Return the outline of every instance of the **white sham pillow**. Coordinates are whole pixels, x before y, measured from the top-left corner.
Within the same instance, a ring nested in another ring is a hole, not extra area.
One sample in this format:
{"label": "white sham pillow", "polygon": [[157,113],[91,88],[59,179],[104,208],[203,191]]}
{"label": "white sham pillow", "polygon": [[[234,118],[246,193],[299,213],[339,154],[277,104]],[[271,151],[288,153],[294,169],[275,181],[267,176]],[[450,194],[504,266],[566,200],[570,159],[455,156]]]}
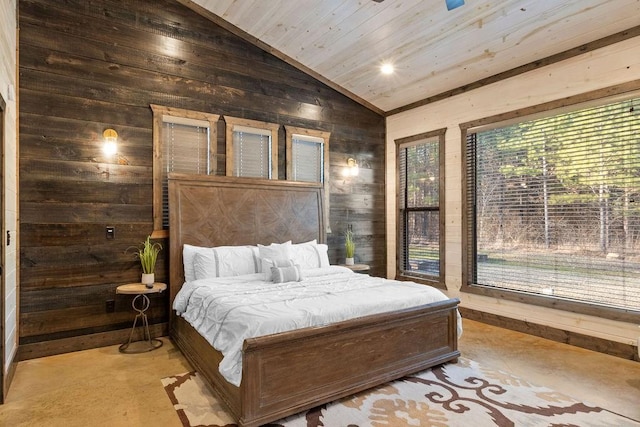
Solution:
{"label": "white sham pillow", "polygon": [[291,240],[281,244],[273,243],[268,246],[257,244],[259,256],[261,260],[261,270],[264,275],[266,281],[271,280],[271,267],[274,266],[278,267],[283,266],[288,266],[291,259]]}
{"label": "white sham pillow", "polygon": [[263,259],[270,259],[276,261],[285,261],[291,259],[291,241],[286,242],[281,244],[273,243],[268,246],[258,244],[259,257]]}
{"label": "white sham pillow", "polygon": [[252,246],[221,246],[199,251],[195,254],[194,261],[195,280],[217,277],[225,277],[252,274],[256,273],[260,271],[260,267],[257,248]]}
{"label": "white sham pillow", "polygon": [[196,278],[194,267],[194,259],[196,254],[200,252],[209,250],[211,248],[195,246],[187,244],[183,244],[183,258],[184,276],[186,283],[197,279]]}
{"label": "white sham pillow", "polygon": [[328,245],[324,244],[318,244],[315,239],[308,242],[297,244],[293,244],[291,248],[291,256],[295,264],[300,265],[302,270],[313,268],[329,267],[328,250]]}

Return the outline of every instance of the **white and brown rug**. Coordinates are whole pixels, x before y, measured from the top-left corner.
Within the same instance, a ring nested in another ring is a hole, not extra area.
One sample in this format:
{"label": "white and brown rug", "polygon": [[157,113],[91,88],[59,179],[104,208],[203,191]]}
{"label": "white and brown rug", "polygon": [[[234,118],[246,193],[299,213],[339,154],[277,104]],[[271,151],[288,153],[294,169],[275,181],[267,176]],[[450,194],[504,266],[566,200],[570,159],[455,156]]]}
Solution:
{"label": "white and brown rug", "polygon": [[[464,427],[500,426],[553,427],[640,427],[639,422],[572,398],[544,387],[539,387],[505,372],[482,367],[468,359],[460,358],[458,364],[447,364],[410,376],[335,402],[329,403],[273,423],[269,426],[304,427],[331,427],[338,426],[361,427],[397,427],[401,426]],[[205,426],[218,427],[230,427],[235,425],[223,406],[210,392],[197,373],[187,373],[161,379],[165,389],[185,427]]]}

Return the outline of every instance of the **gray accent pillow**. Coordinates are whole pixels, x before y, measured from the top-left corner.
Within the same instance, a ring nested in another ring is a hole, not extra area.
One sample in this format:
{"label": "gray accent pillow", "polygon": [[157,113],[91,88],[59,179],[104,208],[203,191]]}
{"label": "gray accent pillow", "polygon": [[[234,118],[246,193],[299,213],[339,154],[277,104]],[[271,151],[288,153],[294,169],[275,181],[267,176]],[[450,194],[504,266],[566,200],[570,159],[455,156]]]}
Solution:
{"label": "gray accent pillow", "polygon": [[299,265],[291,265],[293,266],[281,267],[271,267],[272,277],[272,281],[275,283],[294,282],[298,282],[302,280],[302,274],[301,269]]}

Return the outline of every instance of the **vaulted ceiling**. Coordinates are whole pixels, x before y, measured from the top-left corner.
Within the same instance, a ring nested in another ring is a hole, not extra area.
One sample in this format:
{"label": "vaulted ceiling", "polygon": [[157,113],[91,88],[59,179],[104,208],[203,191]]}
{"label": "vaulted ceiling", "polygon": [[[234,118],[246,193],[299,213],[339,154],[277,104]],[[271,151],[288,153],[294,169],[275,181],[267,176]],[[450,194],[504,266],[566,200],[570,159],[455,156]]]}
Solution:
{"label": "vaulted ceiling", "polygon": [[[465,5],[448,11],[443,0],[244,0],[186,0],[231,24],[262,43],[271,51],[319,77],[348,95],[381,112],[393,111],[470,84],[629,29],[637,36],[640,23],[640,0],[467,0]],[[380,66],[387,61],[394,64],[395,72],[390,75],[381,75]]]}

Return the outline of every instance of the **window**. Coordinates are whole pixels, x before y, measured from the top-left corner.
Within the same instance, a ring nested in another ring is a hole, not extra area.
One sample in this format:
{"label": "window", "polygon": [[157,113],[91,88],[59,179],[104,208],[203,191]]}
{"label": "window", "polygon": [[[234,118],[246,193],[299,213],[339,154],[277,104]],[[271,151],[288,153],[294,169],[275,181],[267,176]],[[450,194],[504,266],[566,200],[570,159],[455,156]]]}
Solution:
{"label": "window", "polygon": [[287,172],[286,176],[288,180],[325,183],[329,173],[329,143],[330,133],[326,132],[295,127],[286,126],[286,144]]}
{"label": "window", "polygon": [[293,135],[291,151],[291,177],[293,181],[314,182],[324,182],[325,178],[324,169],[324,140],[300,135]]}
{"label": "window", "polygon": [[329,146],[330,132],[321,131],[289,126],[285,126],[286,140],[286,179],[294,181],[314,182],[323,183],[323,188],[324,198],[323,203],[324,207],[325,223],[329,231],[329,194]]}
{"label": "window", "polygon": [[398,258],[397,275],[444,283],[443,267],[444,263],[444,220],[444,195],[442,189],[444,188],[443,167],[443,159],[440,154],[443,150],[445,129],[397,140],[398,202]]}
{"label": "window", "polygon": [[521,295],[535,296],[539,301],[553,301],[558,304],[586,304],[625,310],[637,310],[640,305],[640,129],[640,98],[584,107],[574,107],[572,111],[548,113],[544,116],[498,127],[469,131],[466,139],[468,240],[469,244],[467,281],[470,287]]}
{"label": "window", "polygon": [[174,108],[151,105],[154,117],[153,130],[154,153],[153,168],[153,185],[154,199],[153,203],[154,223],[154,238],[168,237],[169,216],[168,207],[168,182],[167,177],[169,172],[199,174],[215,174],[217,169],[217,123],[220,115],[209,114]]}
{"label": "window", "polygon": [[279,125],[270,123],[225,116],[226,128],[226,175],[231,176],[265,178],[265,179],[278,179],[278,133]]}

